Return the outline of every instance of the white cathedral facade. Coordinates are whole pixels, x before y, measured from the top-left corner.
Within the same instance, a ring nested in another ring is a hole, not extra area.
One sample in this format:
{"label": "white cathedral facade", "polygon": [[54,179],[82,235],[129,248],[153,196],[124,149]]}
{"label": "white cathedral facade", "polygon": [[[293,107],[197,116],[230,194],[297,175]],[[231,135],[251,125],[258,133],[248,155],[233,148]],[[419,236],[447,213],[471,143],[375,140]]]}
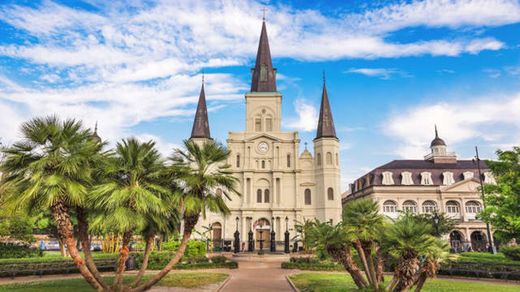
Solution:
{"label": "white cathedral facade", "polygon": [[[234,234],[238,229],[242,247],[247,246],[248,234],[252,233],[258,250],[258,241],[262,239],[265,247],[269,248],[271,232],[275,231],[275,240],[279,242],[284,241],[284,234],[288,229],[291,239],[296,235],[294,225],[307,219],[316,219],[338,223],[341,219],[341,201],[339,152],[340,144],[336,134],[326,88],[324,82],[319,119],[314,146],[314,156],[306,149],[300,154],[300,141],[298,132],[282,132],[282,94],[276,90],[276,71],[272,63],[265,22],[263,22],[255,66],[252,71],[251,91],[245,94],[246,109],[245,118],[245,131],[228,133],[227,146],[231,153],[228,162],[238,181],[238,189],[242,196],[234,196],[226,202],[231,211],[231,215],[224,216],[207,212],[207,218],[200,218],[195,230],[203,231],[211,226],[210,237],[216,247],[230,247]],[[206,139],[211,139],[204,89],[202,86],[192,132],[191,139],[202,142]]]}

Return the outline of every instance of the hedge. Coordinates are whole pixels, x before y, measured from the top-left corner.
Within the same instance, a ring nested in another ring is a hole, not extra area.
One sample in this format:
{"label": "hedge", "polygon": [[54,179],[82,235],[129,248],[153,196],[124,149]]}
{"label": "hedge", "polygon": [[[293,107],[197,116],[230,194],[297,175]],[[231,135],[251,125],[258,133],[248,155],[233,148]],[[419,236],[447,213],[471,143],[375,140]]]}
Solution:
{"label": "hedge", "polygon": [[11,258],[21,258],[38,257],[40,253],[38,249],[34,248],[27,244],[10,243],[0,242],[0,259]]}
{"label": "hedge", "polygon": [[[206,245],[204,242],[195,240],[189,240],[184,254],[183,258],[188,258],[205,257],[206,255]],[[161,251],[176,251],[181,243],[178,241],[169,241],[161,244]]]}
{"label": "hedge", "polygon": [[[507,258],[512,259],[510,260],[520,261],[520,250],[520,246],[510,246],[506,247],[502,247],[501,249],[501,251]],[[520,263],[519,261],[519,266],[520,264]]]}
{"label": "hedge", "polygon": [[[232,261],[228,261],[226,257],[220,256],[213,257],[209,259],[203,256],[204,257],[195,257],[187,258],[183,257],[179,263],[173,268],[178,269],[191,269],[214,268],[229,268],[231,269],[239,267],[237,263]],[[160,252],[152,252],[150,256],[147,269],[154,270],[159,270],[166,266],[173,256],[174,256],[175,252],[171,251],[162,251]],[[135,257],[137,269],[141,266],[143,254],[141,253],[134,253],[131,255]]]}

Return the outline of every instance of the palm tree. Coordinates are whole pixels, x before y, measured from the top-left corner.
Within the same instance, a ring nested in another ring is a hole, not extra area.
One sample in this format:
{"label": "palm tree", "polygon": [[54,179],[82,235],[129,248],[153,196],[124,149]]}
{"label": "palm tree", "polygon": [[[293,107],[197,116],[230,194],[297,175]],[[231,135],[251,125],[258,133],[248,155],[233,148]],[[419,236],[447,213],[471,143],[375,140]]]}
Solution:
{"label": "palm tree", "polygon": [[26,208],[29,212],[39,210],[50,210],[57,227],[60,238],[66,243],[69,253],[82,275],[91,286],[98,290],[103,290],[102,286],[95,278],[84,262],[76,246],[76,241],[74,237],[71,213],[75,207],[85,207],[89,184],[91,183],[93,163],[92,158],[96,156],[100,150],[100,145],[91,140],[92,133],[83,127],[81,122],[71,119],[61,121],[54,116],[43,118],[36,118],[23,124],[21,130],[23,138],[9,147],[3,149],[4,157],[1,168],[4,181],[10,191],[7,200],[18,208]]}
{"label": "palm tree", "polygon": [[171,196],[169,190],[165,187],[161,178],[164,167],[159,153],[155,148],[155,143],[151,141],[142,143],[134,138],[129,138],[117,143],[114,155],[110,159],[104,172],[106,177],[104,181],[93,188],[89,199],[94,209],[104,210],[104,215],[97,219],[97,224],[101,224],[111,226],[113,230],[119,230],[122,234],[122,244],[119,252],[113,289],[122,290],[122,277],[125,270],[125,263],[129,255],[129,245],[135,231],[144,227],[154,215],[159,217],[168,218],[170,211],[165,205],[166,199]]}
{"label": "palm tree", "polygon": [[397,265],[394,271],[394,276],[392,282],[388,285],[388,290],[393,291],[406,291],[412,287],[415,283],[421,267],[419,257],[424,256],[432,256],[437,249],[442,246],[447,247],[438,241],[441,240],[430,234],[432,229],[431,225],[423,221],[418,220],[411,215],[402,216],[386,229],[383,245],[386,252],[391,256],[397,259]]}
{"label": "palm tree", "polygon": [[334,226],[327,222],[320,222],[317,218],[309,229],[307,237],[309,242],[315,249],[324,251],[332,257],[336,261],[342,264],[345,269],[351,276],[353,280],[359,289],[366,289],[368,284],[357,265],[354,261],[352,255],[352,242],[354,239],[354,235],[348,231],[342,223],[340,223]]}
{"label": "palm tree", "polygon": [[186,248],[189,239],[198,220],[201,215],[205,218],[206,210],[216,213],[220,213],[225,215],[231,213],[218,189],[222,190],[221,194],[230,199],[230,194],[239,194],[235,187],[237,180],[232,174],[230,170],[230,165],[226,162],[230,153],[225,147],[210,140],[200,145],[193,141],[188,140],[184,142],[185,150],[177,149],[170,158],[171,165],[169,168],[171,178],[182,191],[179,198],[183,211],[184,230],[180,245],[174,256],[164,268],[147,282],[135,289],[138,291],[143,291],[150,288],[164,277],[182,257]]}
{"label": "palm tree", "polygon": [[[354,234],[355,238],[353,242],[363,266],[368,280],[372,287],[378,289],[380,282],[382,281],[381,264],[374,264],[374,259],[373,254],[378,252],[379,241],[383,232],[384,216],[379,213],[378,203],[370,199],[363,199],[351,202],[345,206],[343,214],[343,222],[349,233]],[[381,256],[378,256],[378,263],[382,262]]]}

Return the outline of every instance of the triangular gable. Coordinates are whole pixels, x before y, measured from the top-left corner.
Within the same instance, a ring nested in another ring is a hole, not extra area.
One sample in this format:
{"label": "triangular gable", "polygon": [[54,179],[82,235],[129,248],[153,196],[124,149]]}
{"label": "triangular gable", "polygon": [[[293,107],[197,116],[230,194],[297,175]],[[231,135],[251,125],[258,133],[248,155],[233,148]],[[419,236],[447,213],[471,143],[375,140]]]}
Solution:
{"label": "triangular gable", "polygon": [[260,138],[266,138],[273,141],[281,142],[283,141],[274,136],[270,135],[266,133],[260,133],[258,134],[253,136],[246,139],[245,140],[246,142],[250,142],[256,140]]}
{"label": "triangular gable", "polygon": [[480,188],[480,183],[478,179],[476,178],[473,178],[469,179],[460,181],[448,186],[443,186],[445,187],[441,190],[444,192],[473,192],[478,191],[479,186]]}

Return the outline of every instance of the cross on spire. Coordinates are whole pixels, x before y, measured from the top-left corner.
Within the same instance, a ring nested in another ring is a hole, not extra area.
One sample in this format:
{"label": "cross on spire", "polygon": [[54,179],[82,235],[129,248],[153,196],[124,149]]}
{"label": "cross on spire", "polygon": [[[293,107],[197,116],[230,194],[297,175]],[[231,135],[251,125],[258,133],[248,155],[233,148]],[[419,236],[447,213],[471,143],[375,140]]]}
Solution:
{"label": "cross on spire", "polygon": [[264,22],[265,20],[265,18],[267,9],[268,8],[264,7],[261,9],[263,13],[263,17],[262,18]]}
{"label": "cross on spire", "polygon": [[204,77],[205,79],[204,70],[203,68],[202,71],[202,77],[201,75],[202,81],[202,83],[203,85],[205,81]]}

